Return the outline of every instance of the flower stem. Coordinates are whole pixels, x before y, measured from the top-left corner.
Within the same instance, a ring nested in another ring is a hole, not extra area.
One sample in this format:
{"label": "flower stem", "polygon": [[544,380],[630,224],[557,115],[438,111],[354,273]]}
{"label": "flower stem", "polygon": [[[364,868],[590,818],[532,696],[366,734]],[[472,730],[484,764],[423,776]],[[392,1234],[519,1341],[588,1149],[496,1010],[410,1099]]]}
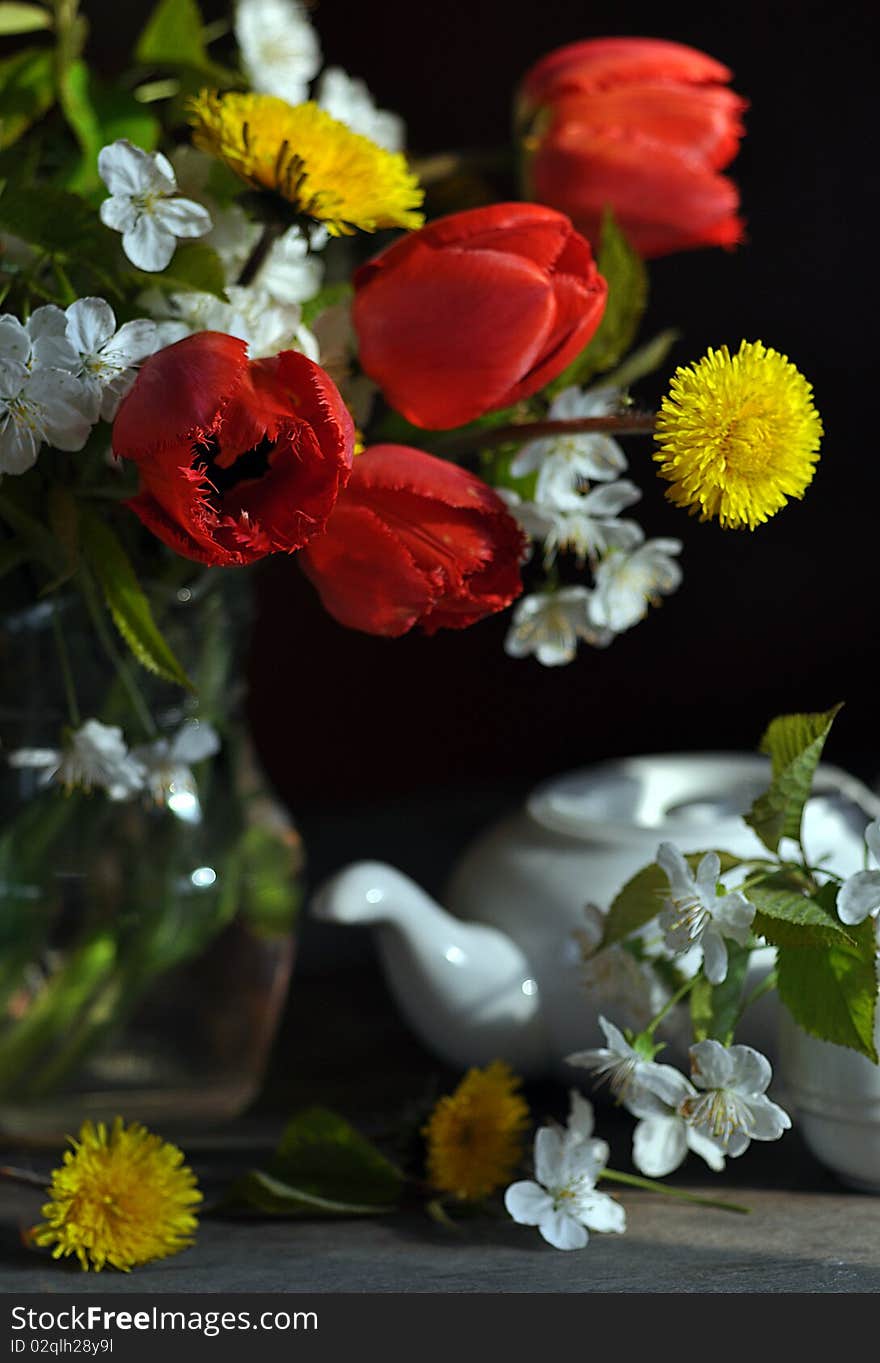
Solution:
{"label": "flower stem", "polygon": [[541,438],[562,435],[600,433],[629,434],[651,434],[655,430],[657,413],[634,411],[589,417],[514,423],[481,432],[477,435],[470,433],[465,437],[453,437],[442,445],[442,453],[450,455],[472,449],[476,444],[480,450],[506,444],[520,444]]}
{"label": "flower stem", "polygon": [[0,1166],[0,1178],[26,1186],[38,1188],[45,1191],[47,1183],[47,1178],[26,1170],[15,1168],[11,1166]]}
{"label": "flower stem", "polygon": [[660,1011],[644,1030],[645,1035],[652,1036],[660,1023],[668,1014],[687,994],[693,987],[699,975],[694,975],[686,980],[670,997]]}
{"label": "flower stem", "polygon": [[710,1198],[687,1192],[682,1189],[668,1186],[658,1181],[605,1168],[599,1178],[659,1193],[699,1205],[741,1214],[750,1214],[751,1208],[738,1204]]}
{"label": "flower stem", "polygon": [[285,229],[283,224],[279,221],[270,219],[263,224],[262,232],[240,273],[237,282],[239,286],[246,286],[252,283],[265,261],[273,245]]}
{"label": "flower stem", "polygon": [[77,698],[74,679],[69,656],[61,625],[57,604],[52,602],[52,626],[64,688],[70,722],[74,730],[80,726],[81,718]]}

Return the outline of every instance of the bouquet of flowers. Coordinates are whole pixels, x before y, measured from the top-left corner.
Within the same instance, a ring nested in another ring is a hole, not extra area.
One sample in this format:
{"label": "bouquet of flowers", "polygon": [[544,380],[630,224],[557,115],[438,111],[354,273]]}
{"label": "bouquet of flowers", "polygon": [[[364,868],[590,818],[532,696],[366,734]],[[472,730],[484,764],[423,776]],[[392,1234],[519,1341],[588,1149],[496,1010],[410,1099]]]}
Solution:
{"label": "bouquet of flowers", "polygon": [[[0,3],[0,33],[20,36],[0,65],[0,549],[8,648],[2,717],[33,710],[36,675],[18,641],[37,623],[52,649],[38,664],[57,692],[31,723],[0,734],[19,812],[0,838],[4,910],[0,932],[0,1092],[45,1094],[95,1047],[152,981],[215,941],[241,905],[263,934],[291,922],[292,831],[267,813],[235,716],[237,663],[230,647],[229,608],[250,568],[271,554],[292,554],[341,626],[385,636],[463,628],[510,608],[507,652],[552,666],[572,662],[580,643],[606,648],[681,583],[679,537],[649,538],[627,512],[642,496],[619,439],[650,436],[674,525],[681,508],[728,529],[755,529],[808,488],[823,434],[809,384],[788,358],[755,338],[676,367],[658,411],[642,410],[631,390],[669,362],[673,329],[637,344],[652,256],[741,240],[737,187],[723,172],[738,150],[745,104],[718,60],[659,38],[578,42],[538,60],[515,93],[514,138],[520,173],[501,196],[467,155],[421,158],[407,151],[402,118],[376,107],[363,81],[323,62],[319,36],[299,0],[238,0],[229,25],[205,26],[195,0],[159,0],[118,79],[101,80],[88,65],[88,21],[76,0],[49,3]],[[704,966],[686,979],[706,1063],[731,1040],[730,995],[755,933],[786,947],[795,933],[861,960],[868,948],[832,912],[837,886],[805,861],[776,860],[780,836],[793,836],[823,721],[773,737],[774,785],[754,821],[772,859],[743,867],[712,853],[693,866],[670,848],[612,909],[601,945],[610,950],[656,913],[664,873],[671,898],[658,921],[670,944],[701,944]],[[63,846],[88,851],[87,911],[72,924],[70,897],[46,890],[44,872]],[[711,1108],[704,1145],[744,1130],[733,1097]],[[627,1073],[653,1066],[653,1028],[625,1044]],[[222,865],[187,839],[208,824],[224,850]],[[793,999],[813,992],[780,971],[780,989]],[[719,875],[744,871],[744,885],[722,895]],[[674,1119],[683,1103],[707,1103],[682,1079]],[[98,661],[81,661],[79,616]],[[124,873],[106,855],[122,837]],[[64,919],[64,961],[52,934]],[[863,999],[857,1036],[867,1048]]]}

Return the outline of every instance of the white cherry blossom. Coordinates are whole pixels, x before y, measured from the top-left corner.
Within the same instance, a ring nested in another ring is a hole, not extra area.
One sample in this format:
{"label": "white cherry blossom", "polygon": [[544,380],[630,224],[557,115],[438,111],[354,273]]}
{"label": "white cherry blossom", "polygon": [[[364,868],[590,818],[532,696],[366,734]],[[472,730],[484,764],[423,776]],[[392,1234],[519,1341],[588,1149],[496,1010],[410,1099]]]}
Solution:
{"label": "white cherry blossom", "polygon": [[720,861],[716,852],[708,852],[701,859],[695,876],[691,871],[681,851],[668,841],[659,845],[656,859],[669,881],[670,893],[658,917],[666,947],[675,954],[684,952],[697,945],[702,947],[704,972],[710,983],[719,984],[726,978],[728,964],[727,937],[742,946],[748,945],[755,908],[740,890],[719,894]]}
{"label": "white cherry blossom", "polygon": [[590,592],[584,587],[575,585],[552,591],[533,593],[520,599],[514,608],[510,627],[504,642],[505,651],[512,657],[520,658],[533,654],[544,666],[558,666],[567,664],[574,660],[579,640],[603,647],[613,638],[609,631],[597,630],[591,623],[589,615]]}
{"label": "white cherry blossom", "polygon": [[645,536],[636,522],[619,519],[618,513],[641,498],[640,490],[630,480],[619,480],[590,490],[558,496],[556,487],[545,486],[533,501],[524,500],[513,490],[499,489],[499,493],[527,536],[543,543],[545,564],[549,566],[560,552],[571,551],[579,561],[595,560],[613,549],[630,550],[642,542]]}
{"label": "white cherry blossom", "polygon": [[161,152],[149,153],[123,138],[101,149],[98,158],[98,172],[111,194],[100,205],[100,218],[105,225],[121,233],[123,249],[129,260],[139,269],[149,272],[161,271],[171,262],[179,238],[202,238],[212,229],[212,220],[206,209],[194,200],[179,196],[174,168]]}
{"label": "white cherry blossom", "polygon": [[230,285],[226,291],[229,302],[225,302],[213,295],[197,291],[175,292],[167,296],[156,291],[149,291],[141,296],[141,304],[153,312],[160,324],[160,334],[165,344],[169,344],[187,334],[206,330],[219,331],[239,338],[247,343],[249,356],[253,359],[275,355],[282,349],[298,349],[316,362],[319,358],[318,344],[311,331],[302,324],[299,305],[277,303],[262,287]]}
{"label": "white cherry blossom", "polygon": [[[521,447],[511,463],[511,472],[515,478],[537,471],[554,480],[560,476],[574,482],[610,481],[618,478],[627,469],[627,460],[623,448],[610,436],[602,432],[558,435],[529,442]],[[577,387],[570,387],[558,394],[547,411],[548,420],[566,420],[607,415],[615,411],[619,405],[620,393],[608,387],[585,391]]]}
{"label": "white cherry blossom", "polygon": [[[857,925],[869,916],[880,912],[880,870],[863,870],[847,878],[837,894],[837,910],[841,921],[849,925]],[[875,863],[880,864],[880,821],[874,820],[865,829],[865,843]]]}
{"label": "white cherry blossom", "polygon": [[646,1090],[625,1102],[627,1109],[639,1119],[633,1134],[633,1162],[643,1175],[653,1178],[661,1178],[676,1170],[683,1162],[689,1150],[698,1154],[713,1171],[720,1172],[725,1166],[723,1147],[716,1139],[696,1127],[681,1114],[681,1104],[695,1097],[698,1090],[681,1074],[681,1096],[677,1105],[670,1105],[654,1094]]}
{"label": "white cherry blossom", "polygon": [[321,75],[316,94],[317,103],[336,119],[345,124],[353,131],[368,138],[376,144],[392,152],[401,152],[405,146],[406,132],[404,120],[396,114],[377,107],[364,80],[350,77],[342,68],[331,66],[325,68]]}
{"label": "white cherry blossom", "polygon": [[293,226],[274,242],[255,280],[277,303],[290,305],[299,304],[313,298],[320,289],[324,271],[324,262],[314,253],[316,249],[312,236]]}
{"label": "white cherry blossom", "polygon": [[117,330],[114,312],[105,300],[98,298],[83,298],[68,307],[66,314],[66,337],[77,359],[76,376],[82,384],[86,409],[93,423],[100,417],[107,421],[112,421],[122,400],[134,382],[139,364],[160,348],[160,339],[155,322],[145,319],[130,321]]}
{"label": "white cherry blossom", "polygon": [[86,790],[101,789],[114,801],[127,800],[144,789],[146,768],[128,749],[121,729],[91,718],[69,733],[62,749],[22,749],[10,754],[8,760],[12,767],[42,769],[41,784],[47,784],[53,781],[69,790],[80,787]]}
{"label": "white cherry blossom", "polygon": [[598,1020],[606,1041],[606,1047],[589,1049],[571,1054],[565,1058],[568,1064],[586,1068],[594,1073],[600,1082],[606,1081],[613,1095],[621,1102],[629,1102],[638,1097],[646,1090],[657,1095],[673,1107],[681,1097],[681,1075],[672,1067],[647,1059],[631,1045],[616,1026],[600,1015]]}
{"label": "white cherry blossom", "polygon": [[676,590],[682,581],[681,569],[673,557],[682,551],[681,541],[659,537],[631,550],[623,549],[608,554],[595,568],[594,589],[591,599],[591,620],[595,627],[609,629],[616,633],[624,632],[644,618],[650,604],[657,604],[659,598]]}
{"label": "white cherry blossom", "polygon": [[60,369],[37,367],[31,370],[19,361],[0,358],[0,473],[21,475],[35,464],[40,447],[47,443],[65,451],[75,451],[82,448],[90,432],[92,423],[88,414],[82,385],[73,375]]}
{"label": "white cherry blossom", "polygon": [[668,998],[668,992],[661,984],[649,960],[639,960],[623,943],[614,943],[606,947],[601,947],[606,917],[597,906],[588,903],[584,910],[584,925],[573,933],[582,954],[581,981],[593,1007],[613,1010],[632,1029],[641,1030],[658,1014]]}
{"label": "white cherry blossom", "polygon": [[292,104],[299,104],[308,98],[308,86],[321,66],[321,52],[318,37],[307,16],[305,8],[298,0],[238,0],[235,13],[235,34],[246,75],[252,90],[277,96]]}
{"label": "white cherry blossom", "polygon": [[504,1200],[507,1211],[517,1223],[537,1227],[543,1238],[555,1248],[566,1250],[580,1249],[588,1245],[589,1231],[621,1233],[627,1228],[624,1209],[610,1196],[597,1190],[596,1184],[607,1162],[608,1148],[604,1141],[592,1139],[592,1107],[587,1101],[574,1093],[568,1127],[544,1126],[536,1134],[534,1149],[535,1179],[518,1181],[507,1189]]}
{"label": "white cherry blossom", "polygon": [[697,1130],[711,1137],[732,1157],[742,1155],[752,1139],[765,1141],[778,1139],[792,1125],[788,1114],[765,1095],[772,1077],[772,1069],[766,1057],[751,1047],[744,1045],[725,1046],[717,1040],[707,1039],[694,1044],[690,1050],[692,1080],[698,1092],[680,1102],[678,1112]]}
{"label": "white cherry blossom", "polygon": [[202,815],[196,782],[192,766],[216,754],[220,747],[220,739],[216,730],[211,724],[201,721],[188,721],[170,738],[161,738],[135,749],[134,754],[145,770],[145,785],[150,796],[157,804],[166,806],[179,818],[188,823],[197,823]]}

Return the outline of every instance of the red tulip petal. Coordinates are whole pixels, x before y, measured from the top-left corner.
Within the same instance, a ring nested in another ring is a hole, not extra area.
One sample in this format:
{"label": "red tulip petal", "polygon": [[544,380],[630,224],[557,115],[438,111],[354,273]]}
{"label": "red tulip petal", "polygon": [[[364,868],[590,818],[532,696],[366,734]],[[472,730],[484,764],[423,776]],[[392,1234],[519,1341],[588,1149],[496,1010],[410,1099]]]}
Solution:
{"label": "red tulip petal", "polygon": [[203,439],[216,429],[221,409],[247,380],[247,348],[243,341],[221,333],[202,332],[185,338],[153,355],[142,365],[135,384],[122,403],[114,423],[112,440],[114,452],[122,457],[139,459],[152,457],[167,449]]}
{"label": "red tulip petal", "polygon": [[536,195],[550,197],[569,214],[581,233],[596,238],[606,206],[612,205],[616,217],[636,250],[644,257],[654,257],[674,251],[707,244],[731,245],[741,239],[742,225],[737,215],[739,196],[734,182],[714,172],[697,170],[658,145],[647,158],[639,145],[588,137],[581,129],[567,129],[564,135],[538,149],[531,167]]}
{"label": "red tulip petal", "polygon": [[730,69],[704,53],[684,45],[664,40],[621,37],[587,40],[567,45],[550,53],[532,67],[520,87],[520,105],[527,109],[555,100],[561,95],[574,91],[591,92],[622,84],[656,80],[674,81],[687,84],[726,83],[733,77]]}
{"label": "red tulip petal", "polygon": [[342,502],[336,506],[328,531],[314,539],[301,553],[299,561],[306,575],[315,585],[325,609],[342,625],[372,634],[397,637],[411,629],[430,608],[442,589],[441,575],[427,573],[416,564],[405,546],[368,507]]}
{"label": "red tulip petal", "polygon": [[556,316],[552,327],[546,338],[539,364],[518,384],[509,391],[504,405],[512,404],[536,392],[564,369],[586,346],[596,331],[603,316],[607,299],[607,284],[604,278],[595,271],[588,287],[581,278],[561,276],[554,279],[554,298],[556,305]]}
{"label": "red tulip petal", "polygon": [[553,296],[546,274],[530,261],[486,250],[469,252],[450,248],[438,252],[420,243],[391,270],[377,272],[354,297],[354,321],[360,344],[360,360],[365,372],[381,386],[389,402],[414,424],[438,430],[461,425],[504,403],[506,395],[533,367],[556,316]]}

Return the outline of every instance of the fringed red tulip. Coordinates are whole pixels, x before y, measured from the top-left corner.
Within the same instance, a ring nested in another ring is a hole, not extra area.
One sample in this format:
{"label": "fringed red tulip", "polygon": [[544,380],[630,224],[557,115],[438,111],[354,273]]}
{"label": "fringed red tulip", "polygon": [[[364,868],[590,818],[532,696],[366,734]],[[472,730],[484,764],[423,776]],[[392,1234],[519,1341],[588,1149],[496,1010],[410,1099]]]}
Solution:
{"label": "fringed red tulip", "polygon": [[529,396],[559,374],[590,340],[604,313],[607,287],[593,260],[590,248],[564,215],[537,204],[509,203],[461,212],[435,221],[397,241],[355,274],[354,318],[362,367],[382,389],[389,403],[415,425],[431,429],[450,429]]}
{"label": "fringed red tulip", "polygon": [[441,628],[463,628],[509,605],[522,591],[519,566],[525,544],[520,530],[498,496],[477,477],[459,467],[413,448],[378,444],[356,458],[348,487],[341,496],[323,534],[310,542],[299,559],[329,613],[343,625],[377,635],[400,636],[418,624],[429,635]]}
{"label": "fringed red tulip", "polygon": [[320,367],[298,352],[285,351],[271,358],[248,362],[245,343],[232,336],[204,331],[169,346],[148,359],[118,413],[113,428],[113,452],[138,464],[141,491],[127,504],[162,541],[187,558],[213,565],[243,565],[273,552],[293,552],[321,532],[350,473],[354,442],[353,422],[332,380]]}
{"label": "fringed red tulip", "polygon": [[646,258],[682,250],[711,245],[732,246],[742,239],[738,189],[721,171],[737,153],[746,101],[728,88],[732,72],[709,56],[681,45],[654,39],[610,38],[574,43],[547,55],[525,77],[517,99],[517,116],[524,140],[525,193],[566,213],[591,241],[597,240],[604,211],[609,208],[637,251]]}

